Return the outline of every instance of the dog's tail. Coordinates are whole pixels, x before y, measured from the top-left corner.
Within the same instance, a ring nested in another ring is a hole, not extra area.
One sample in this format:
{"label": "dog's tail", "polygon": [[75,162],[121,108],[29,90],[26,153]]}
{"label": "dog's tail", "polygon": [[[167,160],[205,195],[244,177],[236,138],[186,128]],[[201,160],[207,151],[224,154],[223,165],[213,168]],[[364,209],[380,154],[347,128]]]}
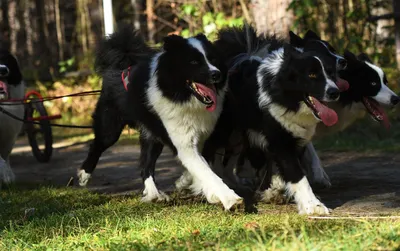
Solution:
{"label": "dog's tail", "polygon": [[243,27],[234,27],[222,29],[218,34],[218,38],[215,43],[216,47],[220,51],[225,62],[232,62],[237,61],[238,58],[248,57],[250,55],[263,48],[267,48],[270,42],[269,38],[262,34],[258,35],[256,29],[250,25],[245,23]]}
{"label": "dog's tail", "polygon": [[133,29],[132,25],[125,24],[120,26],[118,30],[107,38],[103,39],[99,44],[96,52],[95,63],[95,68],[97,72],[101,74],[108,70],[123,70],[143,60],[148,59],[149,55],[155,54],[155,50],[146,44],[143,37],[139,33]]}

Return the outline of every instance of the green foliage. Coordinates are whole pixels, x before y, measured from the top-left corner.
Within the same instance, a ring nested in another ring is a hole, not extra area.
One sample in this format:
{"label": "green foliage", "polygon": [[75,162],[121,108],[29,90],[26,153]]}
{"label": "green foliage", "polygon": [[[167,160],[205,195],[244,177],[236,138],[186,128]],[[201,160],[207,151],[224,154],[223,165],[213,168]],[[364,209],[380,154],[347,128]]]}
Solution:
{"label": "green foliage", "polygon": [[[347,49],[357,54],[363,52],[369,54],[375,63],[382,66],[396,67],[394,37],[382,38],[377,37],[377,28],[376,23],[366,21],[372,14],[372,8],[378,7],[390,10],[391,6],[384,2],[389,1],[372,0],[338,1],[306,0],[292,0],[287,11],[293,11],[294,15],[293,30],[302,36],[309,29],[321,34],[322,38],[329,41],[340,53]],[[390,34],[394,34],[393,25],[381,28],[387,30]]]}
{"label": "green foliage", "polygon": [[75,66],[76,66],[76,62],[75,57],[73,57],[64,61],[61,61],[58,63],[59,67],[59,73],[64,73],[70,70]]}
{"label": "green foliage", "polygon": [[217,12],[209,11],[202,13],[203,5],[202,1],[197,3],[189,4],[185,4],[181,6],[180,12],[179,16],[184,19],[189,19],[197,26],[192,29],[189,27],[181,31],[181,35],[184,37],[189,37],[194,35],[198,33],[202,33],[209,37],[212,40],[216,38],[217,32],[220,29],[226,27],[230,27],[239,25],[243,23],[243,17],[231,17],[227,16],[225,12]]}

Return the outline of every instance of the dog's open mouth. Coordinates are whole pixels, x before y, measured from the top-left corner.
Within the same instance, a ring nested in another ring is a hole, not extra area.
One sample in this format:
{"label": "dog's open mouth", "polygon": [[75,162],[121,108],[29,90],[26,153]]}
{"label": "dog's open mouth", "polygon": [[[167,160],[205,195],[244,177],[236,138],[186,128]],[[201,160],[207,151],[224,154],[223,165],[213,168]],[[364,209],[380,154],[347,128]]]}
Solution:
{"label": "dog's open mouth", "polygon": [[0,81],[0,100],[4,100],[8,99],[8,88],[6,83],[2,81]]}
{"label": "dog's open mouth", "polygon": [[312,110],[315,117],[323,122],[326,126],[331,126],[338,122],[338,117],[335,111],[329,108],[314,97],[307,95],[306,94],[304,100],[308,107]]}
{"label": "dog's open mouth", "polygon": [[383,125],[387,128],[391,127],[390,126],[390,123],[386,114],[383,108],[378,102],[371,98],[367,97],[363,97],[362,101],[368,112],[369,112],[373,119],[379,122],[383,123]]}
{"label": "dog's open mouth", "polygon": [[201,102],[206,105],[206,109],[211,112],[215,110],[217,102],[216,93],[215,87],[213,86],[210,88],[202,84],[188,80],[187,82],[190,90],[191,90],[194,96]]}

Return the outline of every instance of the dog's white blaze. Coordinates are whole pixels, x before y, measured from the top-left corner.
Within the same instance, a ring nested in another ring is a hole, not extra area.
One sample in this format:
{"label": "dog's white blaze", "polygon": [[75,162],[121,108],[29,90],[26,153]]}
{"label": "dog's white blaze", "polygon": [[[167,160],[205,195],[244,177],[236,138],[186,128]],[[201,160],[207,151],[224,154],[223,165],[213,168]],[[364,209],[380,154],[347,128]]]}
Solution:
{"label": "dog's white blaze", "polygon": [[160,118],[164,125],[172,142],[176,148],[178,153],[178,157],[184,166],[193,177],[193,183],[191,188],[198,193],[203,193],[206,197],[208,201],[212,203],[221,201],[225,208],[228,209],[234,205],[241,202],[241,198],[224,184],[222,180],[213,172],[200,153],[203,142],[206,140],[213,130],[220,114],[222,110],[224,95],[226,90],[222,91],[217,97],[217,106],[214,112],[210,112],[205,109],[204,105],[193,96],[189,101],[182,103],[173,102],[163,95],[157,84],[157,71],[158,59],[161,55],[161,53],[154,57],[151,65],[150,74],[149,86],[147,90],[147,96],[150,108],[154,110]]}
{"label": "dog's white blaze", "polygon": [[293,196],[298,208],[299,214],[329,214],[329,210],[325,206],[325,205],[318,200],[312,190],[306,177],[303,177],[299,182],[295,183],[290,183],[292,182],[287,183],[286,187],[289,194],[289,196]]}
{"label": "dog's white blaze", "polygon": [[268,145],[268,142],[265,136],[262,134],[253,130],[249,130],[247,131],[249,143],[253,145],[258,147],[263,150],[266,150]]}
{"label": "dog's white blaze", "polygon": [[387,87],[386,83],[384,81],[384,73],[382,69],[375,65],[365,61],[366,64],[375,71],[376,71],[380,78],[381,83],[381,88],[377,95],[372,97],[373,98],[380,103],[388,105],[392,104],[391,103],[391,97],[396,95],[391,89]]}
{"label": "dog's white blaze", "polygon": [[338,60],[342,60],[345,59],[341,56],[336,54],[329,50],[328,46],[321,41],[317,41],[319,42],[325,47],[332,56],[336,57],[336,62],[340,61]]}
{"label": "dog's white blaze", "polygon": [[208,60],[206,53],[202,44],[201,41],[195,38],[189,38],[188,41],[189,44],[196,49],[204,56],[205,62],[206,62],[208,66],[210,71],[219,71],[219,69],[210,63]]}
{"label": "dog's white blaze", "polygon": [[161,192],[157,189],[156,185],[152,176],[149,176],[144,182],[144,184],[145,188],[143,192],[143,196],[141,200],[143,202],[151,202],[155,200],[160,201],[164,201],[164,200],[168,201],[170,199],[169,198],[165,193]]}
{"label": "dog's white blaze", "polygon": [[270,96],[264,90],[263,85],[264,77],[265,73],[269,73],[273,75],[276,75],[279,71],[282,65],[283,61],[284,48],[279,48],[279,49],[271,52],[261,63],[257,71],[258,94],[258,98],[259,106],[262,109],[268,106],[271,102]]}
{"label": "dog's white blaze", "polygon": [[326,80],[325,90],[325,94],[323,100],[326,101],[335,101],[339,99],[339,97],[335,100],[330,99],[327,95],[327,90],[331,88],[338,89],[337,85],[327,76],[325,69],[322,62],[318,57],[314,56],[319,62],[321,66],[323,74]]}

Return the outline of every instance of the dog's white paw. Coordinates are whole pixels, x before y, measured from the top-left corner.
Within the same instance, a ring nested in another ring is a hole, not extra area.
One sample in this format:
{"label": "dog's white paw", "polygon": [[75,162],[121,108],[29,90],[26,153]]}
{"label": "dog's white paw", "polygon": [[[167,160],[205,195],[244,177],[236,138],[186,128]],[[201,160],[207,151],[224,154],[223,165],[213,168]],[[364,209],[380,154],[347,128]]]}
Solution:
{"label": "dog's white paw", "polygon": [[143,196],[141,199],[142,202],[148,203],[156,201],[158,202],[167,201],[167,202],[170,201],[170,197],[168,195],[161,191],[157,191],[157,193],[147,192],[149,191],[145,191],[143,192]]}
{"label": "dog's white paw", "polygon": [[9,165],[4,159],[0,158],[0,187],[2,183],[3,184],[10,184],[14,182],[15,180],[15,176]]}
{"label": "dog's white paw", "polygon": [[298,204],[299,215],[300,214],[307,214],[307,215],[311,214],[326,215],[330,213],[330,210],[322,203],[317,199],[316,200],[310,201],[307,203],[302,204]]}
{"label": "dog's white paw", "polygon": [[189,189],[193,181],[192,177],[189,172],[185,171],[178,179],[177,181],[176,179],[175,186],[177,191],[180,192],[186,189]]}
{"label": "dog's white paw", "polygon": [[243,203],[243,199],[239,196],[231,189],[229,189],[224,183],[224,187],[218,189],[212,190],[209,189],[203,190],[208,202],[212,204],[215,204],[221,202],[226,210],[228,210],[235,205],[238,205]]}
{"label": "dog's white paw", "polygon": [[261,200],[262,201],[266,203],[277,204],[284,204],[290,201],[290,199],[288,195],[286,194],[285,190],[281,190],[270,188],[266,190],[260,192]]}
{"label": "dog's white paw", "polygon": [[162,192],[157,189],[156,185],[152,176],[151,176],[147,178],[144,183],[145,188],[143,192],[143,196],[141,199],[142,202],[164,201],[168,201],[170,200],[169,196]]}
{"label": "dog's white paw", "polygon": [[77,173],[78,178],[79,182],[79,185],[82,186],[86,186],[91,177],[91,174],[90,173],[86,173],[85,170],[81,169],[79,169]]}
{"label": "dog's white paw", "polygon": [[221,200],[222,203],[225,209],[226,210],[230,210],[233,206],[242,204],[243,203],[243,199],[239,196],[232,190],[230,188],[231,193],[227,196]]}

